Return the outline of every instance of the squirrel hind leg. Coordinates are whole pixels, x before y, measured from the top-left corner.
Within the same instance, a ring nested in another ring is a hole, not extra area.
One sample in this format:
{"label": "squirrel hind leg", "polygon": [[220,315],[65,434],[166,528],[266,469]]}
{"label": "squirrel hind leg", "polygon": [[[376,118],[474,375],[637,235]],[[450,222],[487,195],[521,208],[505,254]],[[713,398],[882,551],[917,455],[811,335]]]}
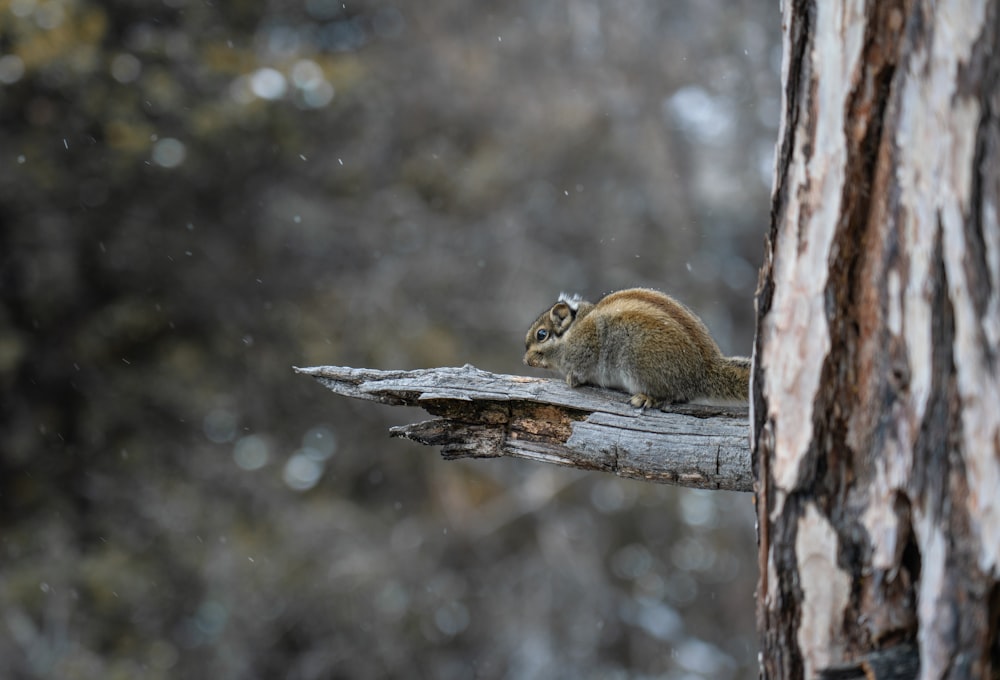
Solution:
{"label": "squirrel hind leg", "polygon": [[669,399],[656,399],[645,393],[636,393],[631,396],[628,403],[633,407],[640,410],[653,409],[662,409],[662,407],[673,404],[683,404],[688,403],[688,399]]}
{"label": "squirrel hind leg", "polygon": [[629,403],[631,406],[640,410],[653,409],[658,409],[666,403],[664,400],[657,400],[644,393],[637,393],[630,396]]}

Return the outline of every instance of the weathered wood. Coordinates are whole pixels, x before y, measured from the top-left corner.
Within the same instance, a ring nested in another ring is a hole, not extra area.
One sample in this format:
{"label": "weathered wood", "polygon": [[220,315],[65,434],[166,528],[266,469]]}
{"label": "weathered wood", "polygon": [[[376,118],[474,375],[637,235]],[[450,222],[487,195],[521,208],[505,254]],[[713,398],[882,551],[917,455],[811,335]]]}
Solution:
{"label": "weathered wood", "polygon": [[392,405],[419,406],[438,418],[429,421],[391,428],[390,434],[440,448],[445,459],[511,456],[582,469],[606,471],[623,477],[697,488],[751,491],[753,486],[748,439],[748,413],[746,408],[694,405],[671,406],[665,411],[638,411],[628,406],[626,394],[589,387],[572,389],[558,380],[489,373],[468,365],[464,367],[399,371],[327,366],[294,369],[301,374],[310,375],[337,394]]}

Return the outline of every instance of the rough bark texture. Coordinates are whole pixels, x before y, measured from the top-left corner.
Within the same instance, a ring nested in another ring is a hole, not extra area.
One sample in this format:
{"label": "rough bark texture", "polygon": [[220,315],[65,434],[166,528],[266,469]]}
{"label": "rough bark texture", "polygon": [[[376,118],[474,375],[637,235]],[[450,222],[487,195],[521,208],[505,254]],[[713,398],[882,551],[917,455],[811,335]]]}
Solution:
{"label": "rough bark texture", "polygon": [[438,417],[434,420],[392,428],[391,434],[441,448],[445,458],[512,456],[583,469],[611,472],[618,476],[696,488],[752,491],[752,482],[746,408],[689,405],[669,407],[670,411],[638,411],[627,405],[627,395],[590,387],[571,389],[561,381],[484,372],[473,367],[393,371],[328,366],[296,369],[300,373],[310,375],[338,394],[393,405],[418,406]]}
{"label": "rough bark texture", "polygon": [[997,1],[925,3],[890,1],[787,2],[784,7],[784,100],[768,251],[758,291],[758,331],[751,420],[758,494],[761,581],[758,594],[763,676],[769,678],[1000,678],[1000,121],[1000,13]]}

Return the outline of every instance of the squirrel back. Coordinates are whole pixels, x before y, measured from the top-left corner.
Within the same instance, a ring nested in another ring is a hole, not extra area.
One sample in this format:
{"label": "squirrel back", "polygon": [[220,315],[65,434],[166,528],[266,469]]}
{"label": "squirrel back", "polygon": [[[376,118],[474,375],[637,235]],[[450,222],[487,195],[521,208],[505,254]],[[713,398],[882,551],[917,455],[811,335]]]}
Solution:
{"label": "squirrel back", "polygon": [[737,357],[724,357],[702,321],[682,303],[663,293],[651,289],[633,288],[611,293],[593,304],[579,298],[562,295],[552,307],[537,318],[526,336],[525,364],[551,369],[563,375],[570,386],[589,384],[628,391],[632,396],[629,403],[639,408],[691,401],[747,402],[750,360]]}

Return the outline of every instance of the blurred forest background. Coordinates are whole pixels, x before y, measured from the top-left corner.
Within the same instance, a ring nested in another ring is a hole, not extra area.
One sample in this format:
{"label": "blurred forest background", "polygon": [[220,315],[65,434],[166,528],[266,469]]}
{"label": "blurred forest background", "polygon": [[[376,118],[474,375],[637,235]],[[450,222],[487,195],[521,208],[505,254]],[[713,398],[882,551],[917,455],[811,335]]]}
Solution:
{"label": "blurred forest background", "polygon": [[314,0],[216,3],[205,0],[0,0],[0,678],[756,678],[755,539],[749,494],[704,493],[513,461],[444,462],[431,450],[387,438],[386,427],[424,415],[336,397],[290,367],[327,364],[395,369],[471,363],[495,372],[520,373],[526,326],[563,290],[593,296],[638,284],[679,296],[701,315],[727,353],[749,354],[753,330],[752,298],[767,220],[773,149],[779,114],[779,10],[772,0],[421,2]]}

